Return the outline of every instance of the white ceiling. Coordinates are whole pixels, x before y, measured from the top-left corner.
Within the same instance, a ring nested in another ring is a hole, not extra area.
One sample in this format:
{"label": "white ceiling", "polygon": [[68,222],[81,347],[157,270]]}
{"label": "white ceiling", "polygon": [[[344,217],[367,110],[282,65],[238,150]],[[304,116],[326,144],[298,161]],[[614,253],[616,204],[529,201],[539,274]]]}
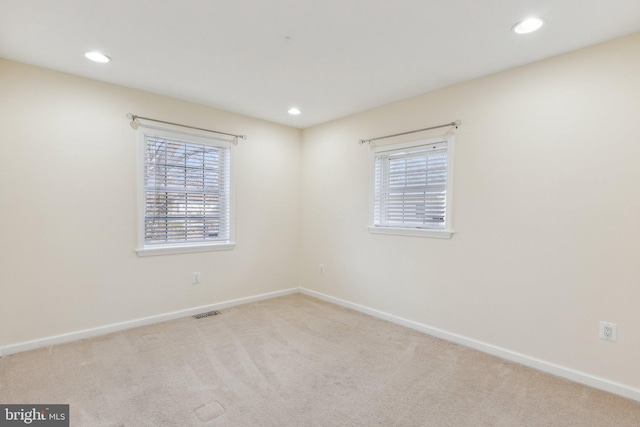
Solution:
{"label": "white ceiling", "polygon": [[[296,127],[303,128],[460,82],[625,35],[640,31],[640,0],[237,0],[0,0],[0,57],[179,98]],[[517,36],[510,27],[527,16],[542,16],[547,23],[539,32]],[[90,62],[82,55],[89,50],[101,50],[114,60],[106,66]],[[286,109],[295,105],[304,111],[301,116],[289,116]]]}

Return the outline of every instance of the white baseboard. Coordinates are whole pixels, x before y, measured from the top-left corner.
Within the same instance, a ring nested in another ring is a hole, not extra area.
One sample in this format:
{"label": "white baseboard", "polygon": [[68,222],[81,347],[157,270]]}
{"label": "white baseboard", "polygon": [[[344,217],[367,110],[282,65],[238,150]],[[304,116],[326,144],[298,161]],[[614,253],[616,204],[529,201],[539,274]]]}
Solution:
{"label": "white baseboard", "polygon": [[284,290],[268,293],[211,304],[172,312],[118,323],[43,338],[0,347],[0,357],[12,354],[55,345],[108,334],[119,331],[197,314],[203,312],[217,310],[258,301],[300,292],[299,288],[293,288]]}
{"label": "white baseboard", "polygon": [[489,344],[406,319],[318,292],[304,288],[300,288],[300,293],[348,308],[422,332],[445,340],[453,342],[511,361],[545,372],[589,386],[635,400],[640,402],[640,389],[612,381],[562,366]]}

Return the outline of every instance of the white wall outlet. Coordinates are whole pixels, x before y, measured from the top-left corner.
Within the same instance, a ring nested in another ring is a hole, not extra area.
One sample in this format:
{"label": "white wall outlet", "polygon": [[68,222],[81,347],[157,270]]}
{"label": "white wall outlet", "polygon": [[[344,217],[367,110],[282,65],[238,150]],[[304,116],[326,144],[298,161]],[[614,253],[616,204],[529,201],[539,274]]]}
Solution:
{"label": "white wall outlet", "polygon": [[604,321],[600,321],[599,326],[599,338],[602,340],[614,342],[617,340],[617,325],[613,323]]}
{"label": "white wall outlet", "polygon": [[319,267],[319,272],[320,274],[324,274],[325,270],[325,268],[324,264],[320,264]]}
{"label": "white wall outlet", "polygon": [[201,282],[201,273],[199,272],[193,272],[192,277],[192,284],[200,284]]}

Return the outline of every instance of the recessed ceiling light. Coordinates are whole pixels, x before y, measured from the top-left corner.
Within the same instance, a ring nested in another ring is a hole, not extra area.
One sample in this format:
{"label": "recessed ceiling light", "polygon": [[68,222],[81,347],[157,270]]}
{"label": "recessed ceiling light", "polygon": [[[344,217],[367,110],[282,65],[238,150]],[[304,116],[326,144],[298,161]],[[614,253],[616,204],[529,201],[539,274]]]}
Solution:
{"label": "recessed ceiling light", "polygon": [[85,57],[95,62],[102,63],[107,63],[111,61],[111,58],[99,52],[93,51],[85,53]]}
{"label": "recessed ceiling light", "polygon": [[537,18],[529,18],[522,21],[514,25],[512,29],[515,33],[522,34],[530,33],[535,31],[539,29],[543,26],[544,22],[542,18]]}
{"label": "recessed ceiling light", "polygon": [[299,115],[301,114],[301,110],[299,108],[293,107],[289,109],[288,112],[291,115]]}

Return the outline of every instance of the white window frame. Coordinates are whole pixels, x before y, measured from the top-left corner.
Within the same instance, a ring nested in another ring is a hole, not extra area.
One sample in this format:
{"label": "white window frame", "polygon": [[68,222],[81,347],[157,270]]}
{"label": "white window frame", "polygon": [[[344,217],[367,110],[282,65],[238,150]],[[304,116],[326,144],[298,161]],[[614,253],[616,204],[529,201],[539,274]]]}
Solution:
{"label": "white window frame", "polygon": [[[370,209],[368,230],[372,233],[383,234],[413,236],[438,238],[449,239],[455,232],[452,227],[453,197],[453,172],[454,136],[450,134],[442,136],[424,139],[402,143],[382,146],[372,146],[371,149],[370,196]],[[426,145],[446,143],[447,147],[447,176],[445,206],[445,229],[414,227],[398,227],[378,226],[374,224],[375,219],[374,214],[376,200],[375,199],[375,162],[377,153],[381,153],[413,148]]]}
{"label": "white window frame", "polygon": [[[149,256],[225,250],[232,250],[235,246],[235,144],[231,141],[218,138],[209,133],[192,130],[185,131],[185,129],[168,125],[159,125],[143,123],[138,123],[137,186],[138,209],[137,252],[138,256]],[[145,162],[146,136],[151,136],[186,141],[198,144],[227,147],[230,151],[230,181],[229,186],[230,190],[229,201],[229,240],[224,242],[206,242],[157,244],[149,245],[145,244]]]}

